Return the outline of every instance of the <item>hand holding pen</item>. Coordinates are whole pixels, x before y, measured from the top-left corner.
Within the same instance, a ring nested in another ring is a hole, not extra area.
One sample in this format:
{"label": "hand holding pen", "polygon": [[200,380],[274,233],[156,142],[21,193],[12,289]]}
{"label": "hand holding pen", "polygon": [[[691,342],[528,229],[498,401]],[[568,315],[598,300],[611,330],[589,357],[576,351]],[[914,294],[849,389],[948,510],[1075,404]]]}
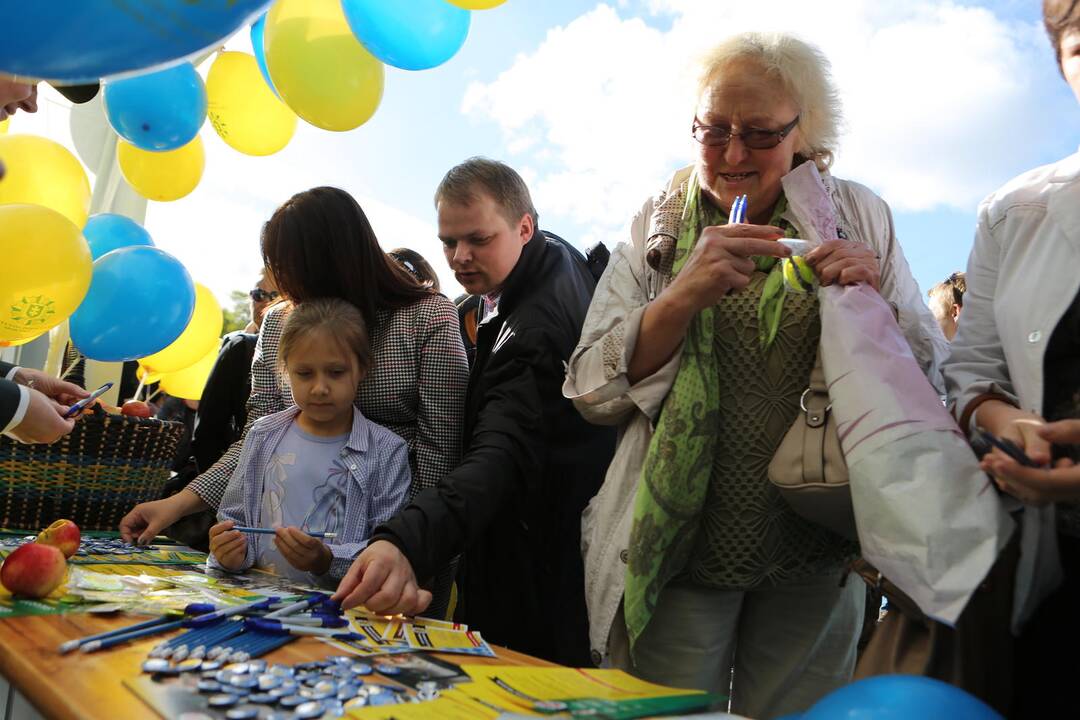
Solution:
{"label": "hand holding pen", "polygon": [[316,575],[323,575],[329,570],[333,557],[329,548],[319,539],[295,527],[280,527],[275,529],[275,546],[285,559],[295,568],[302,571],[310,572]]}
{"label": "hand holding pen", "polygon": [[247,555],[247,540],[244,534],[233,528],[235,524],[231,519],[213,525],[209,531],[209,546],[210,552],[221,566],[227,570],[234,571],[241,570]]}
{"label": "hand holding pen", "polygon": [[705,227],[685,264],[665,292],[671,301],[679,304],[689,318],[703,309],[714,305],[726,296],[746,287],[755,268],[753,256],[771,256],[781,258],[790,256],[790,250],[775,240],[783,236],[781,228],[745,223],[749,200],[745,195],[737,197],[732,205],[728,225]]}

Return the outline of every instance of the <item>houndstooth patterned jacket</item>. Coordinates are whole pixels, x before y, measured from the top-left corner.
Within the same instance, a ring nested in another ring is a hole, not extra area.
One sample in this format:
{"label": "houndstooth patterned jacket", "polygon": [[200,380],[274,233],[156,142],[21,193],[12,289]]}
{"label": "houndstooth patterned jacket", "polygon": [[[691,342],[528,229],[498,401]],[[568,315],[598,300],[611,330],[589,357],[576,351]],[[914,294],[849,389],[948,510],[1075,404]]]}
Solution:
{"label": "houndstooth patterned jacket", "polygon": [[[403,309],[378,312],[374,326],[368,329],[375,363],[358,388],[356,405],[368,419],[393,431],[407,442],[413,479],[408,500],[424,489],[435,486],[446,473],[458,465],[461,455],[461,438],[468,367],[460,335],[457,312],[453,303],[442,295],[433,294]],[[295,403],[286,379],[278,367],[278,346],[289,306],[283,304],[269,310],[264,318],[252,363],[248,417],[243,437],[258,418],[284,410]],[[220,460],[186,486],[212,507],[217,508],[238,462],[244,438],[234,443]]]}

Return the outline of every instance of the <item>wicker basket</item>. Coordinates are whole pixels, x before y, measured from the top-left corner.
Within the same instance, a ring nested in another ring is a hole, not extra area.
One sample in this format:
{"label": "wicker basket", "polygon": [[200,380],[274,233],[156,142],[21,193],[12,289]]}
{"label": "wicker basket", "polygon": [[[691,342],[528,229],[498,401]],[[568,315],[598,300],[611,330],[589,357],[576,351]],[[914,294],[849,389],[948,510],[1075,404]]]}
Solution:
{"label": "wicker basket", "polygon": [[37,531],[59,518],[71,519],[83,530],[116,530],[120,520],[136,503],[157,498],[169,476],[177,445],[184,433],[183,423],[109,414],[96,406],[95,412],[80,419],[72,432],[54,444],[22,444],[0,435],[0,527]]}

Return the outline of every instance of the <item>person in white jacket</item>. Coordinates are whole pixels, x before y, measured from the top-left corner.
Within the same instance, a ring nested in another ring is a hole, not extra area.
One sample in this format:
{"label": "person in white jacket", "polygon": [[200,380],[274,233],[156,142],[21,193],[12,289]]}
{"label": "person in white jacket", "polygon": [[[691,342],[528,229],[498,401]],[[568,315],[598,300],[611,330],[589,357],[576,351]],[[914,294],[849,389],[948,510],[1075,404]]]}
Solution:
{"label": "person in white jacket", "polygon": [[[1076,717],[1080,711],[1080,703],[1069,689],[1080,673],[1080,659],[1074,651],[1080,641],[1080,468],[1080,349],[1080,247],[1080,159],[1079,153],[1023,174],[988,196],[979,207],[977,233],[968,264],[964,317],[943,370],[951,404],[962,428],[974,436],[979,428],[1017,444],[1037,467],[1024,467],[997,448],[984,457],[982,467],[993,475],[998,488],[1012,498],[1014,515],[1021,521],[1020,559],[1015,578],[1013,629],[1019,635],[1015,646],[1014,705],[1011,717]],[[1080,100],[1080,3],[1076,0],[1044,0],[1044,20],[1062,74]]]}
{"label": "person in white jacket", "polygon": [[[786,290],[779,259],[789,254],[778,238],[805,237],[808,220],[787,207],[784,176],[803,163],[815,163],[836,212],[839,239],[825,242],[804,257],[822,284],[870,284],[895,308],[901,329],[931,384],[940,385],[938,364],[947,347],[898,246],[888,205],[866,188],[828,175],[839,119],[839,102],[822,53],[789,35],[744,34],[723,42],[706,58],[695,115],[686,119],[700,150],[695,165],[678,172],[659,195],[649,199],[631,225],[631,241],[616,248],[593,299],[578,347],[570,359],[564,393],[589,421],[620,426],[619,444],[603,486],[584,514],[582,531],[593,660],[618,666],[655,682],[732,694],[731,710],[757,719],[802,711],[851,678],[864,609],[864,585],[845,570],[855,548],[841,537],[803,518],[788,507],[765,476],[769,461],[795,419],[819,346],[820,324],[816,294]],[[727,209],[744,194],[749,208],[745,224],[729,224]]]}

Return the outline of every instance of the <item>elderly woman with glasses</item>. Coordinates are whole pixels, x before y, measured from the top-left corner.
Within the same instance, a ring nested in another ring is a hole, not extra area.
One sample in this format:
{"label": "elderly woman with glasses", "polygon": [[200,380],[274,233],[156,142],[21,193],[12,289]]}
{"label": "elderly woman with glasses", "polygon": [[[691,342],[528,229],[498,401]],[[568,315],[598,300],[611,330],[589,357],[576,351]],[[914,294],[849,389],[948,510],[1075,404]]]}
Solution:
{"label": "elderly woman with glasses", "polygon": [[[794,212],[785,198],[785,175],[805,162],[814,164],[836,213],[838,240],[824,242],[804,257],[822,285],[868,283],[893,306],[916,359],[934,382],[946,344],[917,287],[895,237],[889,207],[865,187],[829,175],[840,111],[825,57],[814,48],[788,35],[744,34],[723,42],[706,57],[693,118],[687,118],[698,151],[695,164],[676,173],[631,222],[631,241],[618,247],[594,296],[579,345],[570,360],[564,392],[589,421],[620,425],[620,442],[604,483],[582,521],[593,656],[657,682],[732,695],[733,712],[763,718],[802,710],[851,678],[864,611],[864,585],[845,571],[857,548],[849,541],[795,514],[769,482],[766,470],[780,442],[800,413],[800,400],[818,353],[820,326],[817,295],[785,282],[781,259],[790,255],[781,238],[799,238],[810,220]],[[732,223],[727,211],[745,194],[748,211],[744,223]]]}

